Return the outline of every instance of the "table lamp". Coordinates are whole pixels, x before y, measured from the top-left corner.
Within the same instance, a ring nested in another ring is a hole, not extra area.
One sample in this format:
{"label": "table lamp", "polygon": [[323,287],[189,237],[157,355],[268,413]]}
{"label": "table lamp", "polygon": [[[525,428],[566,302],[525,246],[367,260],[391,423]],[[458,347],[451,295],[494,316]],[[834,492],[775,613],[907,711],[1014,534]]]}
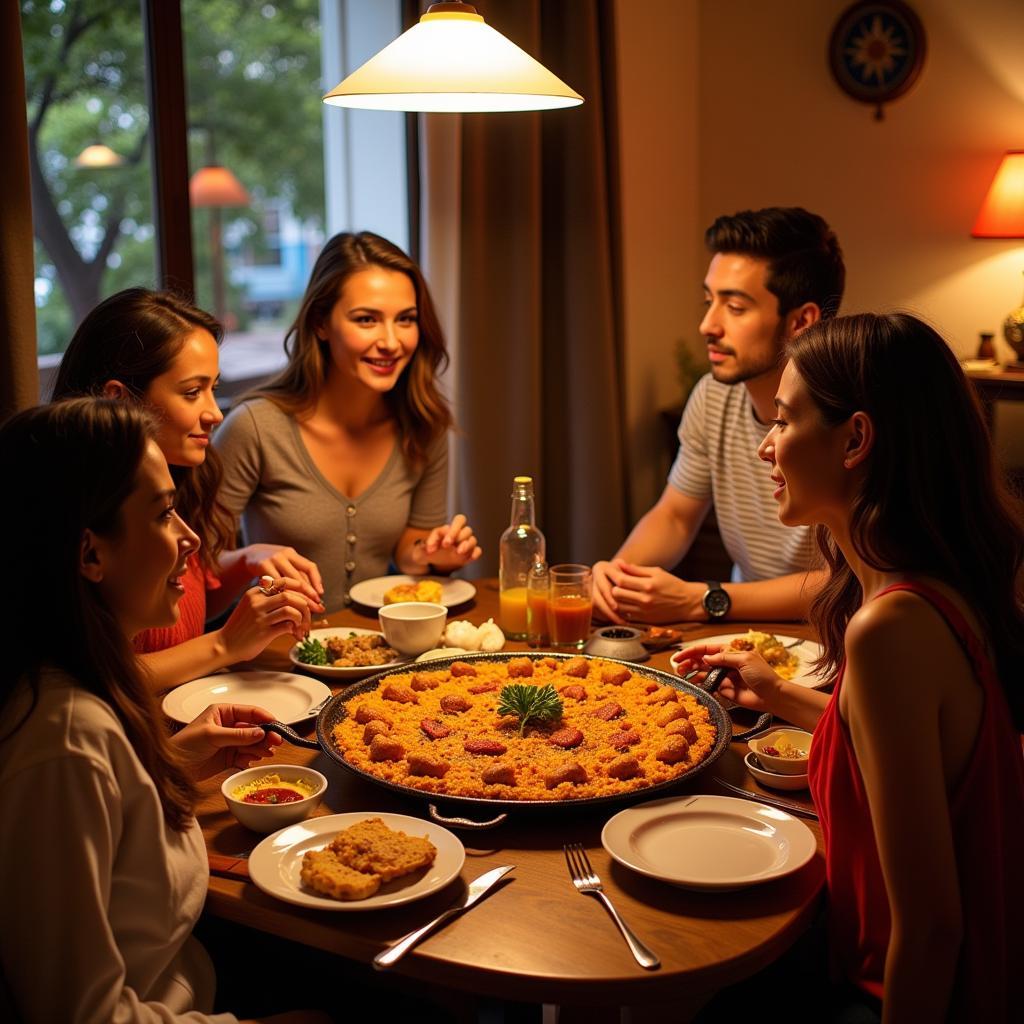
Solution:
{"label": "table lamp", "polygon": [[[1008,151],[1004,156],[987,193],[971,233],[975,238],[1024,239],[1024,151]],[[1006,368],[1018,372],[1024,372],[1024,299],[1021,306],[1011,311],[1003,323],[1004,336],[1017,355],[1017,361]]]}

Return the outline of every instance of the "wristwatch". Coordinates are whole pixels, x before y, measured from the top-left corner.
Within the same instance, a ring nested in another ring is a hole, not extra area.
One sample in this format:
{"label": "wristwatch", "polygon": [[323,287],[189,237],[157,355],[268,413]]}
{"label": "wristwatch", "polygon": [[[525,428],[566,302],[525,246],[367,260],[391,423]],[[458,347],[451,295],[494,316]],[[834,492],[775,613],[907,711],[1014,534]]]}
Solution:
{"label": "wristwatch", "polygon": [[731,599],[728,593],[724,590],[719,582],[708,581],[706,591],[702,599],[702,604],[710,620],[723,619],[728,613],[731,607]]}

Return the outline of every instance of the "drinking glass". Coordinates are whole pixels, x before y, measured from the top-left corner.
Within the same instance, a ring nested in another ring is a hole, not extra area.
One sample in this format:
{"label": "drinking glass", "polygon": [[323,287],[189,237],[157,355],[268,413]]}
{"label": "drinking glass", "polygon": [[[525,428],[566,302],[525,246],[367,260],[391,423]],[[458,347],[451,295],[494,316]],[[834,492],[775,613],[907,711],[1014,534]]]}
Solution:
{"label": "drinking glass", "polygon": [[562,564],[551,567],[548,608],[549,624],[552,646],[582,648],[589,636],[592,611],[592,573],[589,566],[581,564]]}

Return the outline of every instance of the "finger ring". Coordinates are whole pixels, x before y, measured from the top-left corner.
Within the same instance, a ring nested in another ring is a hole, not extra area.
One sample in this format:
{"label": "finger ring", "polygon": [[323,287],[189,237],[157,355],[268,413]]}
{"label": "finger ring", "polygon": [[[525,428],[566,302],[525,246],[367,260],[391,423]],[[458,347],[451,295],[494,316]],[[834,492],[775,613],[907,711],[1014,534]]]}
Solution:
{"label": "finger ring", "polygon": [[279,587],[274,585],[273,576],[265,575],[260,577],[258,590],[265,596],[274,596],[284,591],[284,587]]}

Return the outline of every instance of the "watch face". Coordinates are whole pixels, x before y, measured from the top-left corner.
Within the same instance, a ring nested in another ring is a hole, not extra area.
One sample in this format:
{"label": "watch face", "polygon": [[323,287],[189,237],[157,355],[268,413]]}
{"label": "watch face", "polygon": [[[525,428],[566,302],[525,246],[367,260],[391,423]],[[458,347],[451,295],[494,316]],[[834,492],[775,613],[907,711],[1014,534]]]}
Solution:
{"label": "watch face", "polygon": [[731,600],[727,592],[719,586],[708,590],[703,599],[704,606],[710,617],[717,618],[724,616],[731,607]]}

